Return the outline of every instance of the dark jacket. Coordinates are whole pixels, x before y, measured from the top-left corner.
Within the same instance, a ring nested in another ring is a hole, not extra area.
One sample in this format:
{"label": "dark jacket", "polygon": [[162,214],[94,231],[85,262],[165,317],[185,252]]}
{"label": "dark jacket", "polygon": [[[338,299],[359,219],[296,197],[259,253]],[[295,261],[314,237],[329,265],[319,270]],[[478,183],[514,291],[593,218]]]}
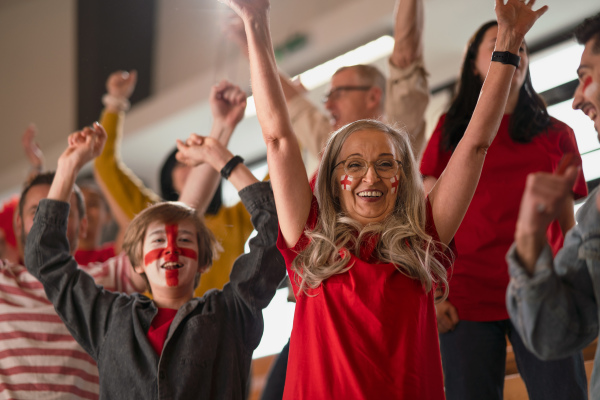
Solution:
{"label": "dark jacket", "polygon": [[284,261],[275,246],[278,229],[274,199],[269,183],[257,183],[239,192],[259,234],[250,241],[250,253],[240,256],[235,263],[228,283],[222,291],[211,291],[201,298],[193,298],[179,309],[171,325],[161,356],[157,355],[147,338],[148,329],[158,310],[152,300],[140,294],[128,295],[110,292],[96,285],[90,276],[77,268],[77,264],[70,255],[66,232],[69,203],[49,200],[41,200],[27,241],[25,263],[31,273],[41,281],[49,298],[73,336],[98,364],[100,375],[100,399],[245,399],[252,353],[259,343],[263,332],[262,309],[268,305],[285,273]]}

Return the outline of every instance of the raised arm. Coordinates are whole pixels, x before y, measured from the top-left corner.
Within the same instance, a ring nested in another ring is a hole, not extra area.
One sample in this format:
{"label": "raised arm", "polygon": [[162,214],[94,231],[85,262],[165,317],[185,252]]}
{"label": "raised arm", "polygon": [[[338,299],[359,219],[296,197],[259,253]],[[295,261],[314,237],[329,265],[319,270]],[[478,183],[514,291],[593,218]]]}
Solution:
{"label": "raised arm", "polygon": [[36,175],[42,172],[43,169],[44,159],[43,153],[35,139],[35,137],[38,133],[36,125],[32,123],[27,127],[22,136],[22,146],[30,165],[30,168],[27,180],[32,179]]}
{"label": "raised arm", "polygon": [[422,36],[423,36],[424,19],[423,0],[397,0],[394,12],[395,17],[394,30],[394,38],[395,42],[393,51],[389,59],[396,67],[403,68],[407,67],[416,60],[422,58],[423,50]]}
{"label": "raised arm", "polygon": [[[324,147],[327,139],[332,129],[329,118],[310,101],[304,95],[307,91],[299,80],[295,81],[282,71],[278,71],[280,82],[287,105],[290,116],[292,128],[302,148],[307,150],[313,157],[317,158]],[[232,41],[237,44],[240,49],[241,54],[248,58],[249,54],[248,44],[243,21],[237,16],[233,16],[228,19],[224,29],[226,36]]]}
{"label": "raised arm", "polygon": [[53,304],[57,312],[77,342],[96,360],[107,328],[108,315],[112,306],[120,299],[126,301],[129,297],[107,291],[95,284],[93,278],[81,270],[70,253],[68,240],[66,235],[71,195],[76,176],[83,165],[99,154],[106,139],[106,134],[100,125],[96,123],[91,127],[72,134],[69,138],[67,148],[59,158],[57,170],[47,198],[41,200],[30,232],[27,236],[25,263],[30,273],[42,283],[49,299]]}
{"label": "raised arm", "polygon": [[126,229],[132,219],[150,204],[160,201],[160,197],[144,186],[140,179],[136,177],[134,173],[125,166],[121,159],[120,150],[125,113],[129,107],[129,98],[134,91],[137,78],[136,72],[117,71],[110,75],[106,83],[107,94],[103,98],[105,108],[101,117],[101,123],[107,133],[107,141],[103,151],[94,161],[94,174],[96,181],[101,189],[122,232]]}
{"label": "raised arm", "polygon": [[288,246],[293,246],[300,237],[308,216],[312,194],[304,168],[297,140],[292,130],[283,92],[280,83],[270,35],[269,22],[269,9],[270,5],[268,0],[222,0],[225,4],[229,5],[243,20],[248,41],[252,84],[258,117],[267,149],[267,157],[281,231]]}
{"label": "raised arm", "polygon": [[[227,81],[222,81],[211,88],[209,101],[213,118],[213,123],[210,134],[211,143],[219,143],[221,148],[225,149],[235,128],[243,117],[246,105],[246,94],[238,87]],[[208,207],[215,191],[220,181],[220,169],[216,170],[208,163],[197,162],[193,164],[187,164],[194,166],[189,175],[178,200],[196,209],[199,215],[203,215]],[[178,147],[182,142],[178,140]]]}
{"label": "raised arm", "polygon": [[[486,153],[498,130],[507,99],[512,77],[515,71],[515,66],[498,62],[491,62],[475,111],[462,139],[456,148],[447,166],[429,195],[432,206],[434,221],[441,241],[446,244],[450,242],[462,221],[477,187]],[[536,11],[531,10],[535,0],[524,2],[517,0],[508,0],[505,5],[503,0],[496,0],[496,13],[498,21],[498,34],[494,51],[507,51],[518,55],[519,48],[525,35],[541,15],[547,10],[547,5]]]}

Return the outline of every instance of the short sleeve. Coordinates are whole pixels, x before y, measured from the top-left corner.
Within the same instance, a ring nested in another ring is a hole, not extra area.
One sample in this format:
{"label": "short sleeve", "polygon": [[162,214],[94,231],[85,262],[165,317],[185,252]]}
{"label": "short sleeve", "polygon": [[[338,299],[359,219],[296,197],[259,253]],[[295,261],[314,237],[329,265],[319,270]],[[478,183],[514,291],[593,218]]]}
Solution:
{"label": "short sleeve", "polygon": [[437,125],[427,145],[421,161],[421,165],[420,169],[422,175],[435,177],[436,179],[439,178],[449,162],[452,152],[444,149],[442,145],[442,130],[445,120],[445,115],[442,115],[439,120]]}
{"label": "short sleeve", "polygon": [[291,248],[288,248],[283,237],[280,227],[279,228],[277,243],[277,247],[284,258],[287,270],[290,277],[293,277],[295,274],[290,268],[294,260],[300,252],[306,248],[310,240],[305,234],[306,230],[313,230],[316,225],[318,217],[318,203],[315,196],[312,197],[311,207],[307,221],[305,225],[305,229],[295,246]]}

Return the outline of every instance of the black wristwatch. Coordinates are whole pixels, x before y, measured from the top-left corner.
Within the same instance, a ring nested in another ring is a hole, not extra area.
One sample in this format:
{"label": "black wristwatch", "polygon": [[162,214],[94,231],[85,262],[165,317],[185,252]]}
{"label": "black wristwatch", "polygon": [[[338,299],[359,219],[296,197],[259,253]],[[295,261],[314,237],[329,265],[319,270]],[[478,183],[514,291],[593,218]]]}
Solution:
{"label": "black wristwatch", "polygon": [[227,162],[225,166],[221,169],[220,173],[223,178],[228,179],[231,173],[235,167],[239,164],[244,162],[244,160],[241,156],[237,155]]}
{"label": "black wristwatch", "polygon": [[521,57],[510,52],[506,51],[502,52],[497,51],[493,51],[491,61],[499,62],[503,64],[507,64],[512,65],[516,67],[518,67],[520,62]]}

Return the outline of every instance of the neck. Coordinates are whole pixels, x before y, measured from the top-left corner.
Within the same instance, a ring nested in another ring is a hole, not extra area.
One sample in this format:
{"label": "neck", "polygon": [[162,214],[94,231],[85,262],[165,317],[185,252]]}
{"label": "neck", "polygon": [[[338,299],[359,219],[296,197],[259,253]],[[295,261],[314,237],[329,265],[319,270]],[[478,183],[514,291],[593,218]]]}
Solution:
{"label": "neck", "polygon": [[155,292],[153,289],[152,293],[154,302],[157,307],[162,308],[178,309],[186,303],[193,298],[193,294],[187,293],[184,295],[178,295],[163,293],[160,291]]}

